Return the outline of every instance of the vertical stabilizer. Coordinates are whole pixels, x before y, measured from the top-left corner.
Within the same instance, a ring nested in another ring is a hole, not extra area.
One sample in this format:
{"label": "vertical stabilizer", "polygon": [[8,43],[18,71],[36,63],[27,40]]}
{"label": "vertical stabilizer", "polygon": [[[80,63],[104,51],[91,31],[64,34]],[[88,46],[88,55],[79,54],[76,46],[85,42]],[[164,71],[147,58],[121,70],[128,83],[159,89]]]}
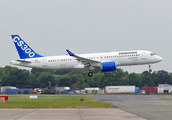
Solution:
{"label": "vertical stabilizer", "polygon": [[13,41],[15,45],[17,50],[20,57],[20,59],[34,58],[39,57],[43,57],[43,56],[38,54],[30,47],[18,36],[20,35],[11,35]]}

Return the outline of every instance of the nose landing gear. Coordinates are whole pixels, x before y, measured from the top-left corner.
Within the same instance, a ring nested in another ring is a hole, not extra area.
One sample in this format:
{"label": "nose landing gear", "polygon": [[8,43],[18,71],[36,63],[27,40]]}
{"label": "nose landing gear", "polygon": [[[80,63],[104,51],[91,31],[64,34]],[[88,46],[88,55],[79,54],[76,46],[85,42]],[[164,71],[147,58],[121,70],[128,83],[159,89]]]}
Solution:
{"label": "nose landing gear", "polygon": [[149,66],[149,72],[151,73],[152,72],[151,65],[147,65]]}

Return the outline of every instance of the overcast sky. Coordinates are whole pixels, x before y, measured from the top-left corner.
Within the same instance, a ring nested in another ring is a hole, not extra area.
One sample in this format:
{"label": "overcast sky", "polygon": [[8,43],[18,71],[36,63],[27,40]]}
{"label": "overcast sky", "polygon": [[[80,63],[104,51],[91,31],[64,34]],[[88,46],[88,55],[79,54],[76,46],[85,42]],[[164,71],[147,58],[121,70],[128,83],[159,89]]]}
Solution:
{"label": "overcast sky", "polygon": [[[18,54],[10,36],[12,34],[19,34],[22,39],[38,53],[45,56],[58,55],[66,55],[66,48],[77,54],[102,52],[111,51],[134,50],[148,50],[156,53],[162,57],[164,61],[152,65],[153,71],[164,70],[172,73],[172,23],[172,0],[0,0],[0,35],[1,39],[0,48],[0,68],[9,65],[10,60],[19,59]],[[140,73],[148,69],[147,65],[140,66],[122,67],[124,71]]]}

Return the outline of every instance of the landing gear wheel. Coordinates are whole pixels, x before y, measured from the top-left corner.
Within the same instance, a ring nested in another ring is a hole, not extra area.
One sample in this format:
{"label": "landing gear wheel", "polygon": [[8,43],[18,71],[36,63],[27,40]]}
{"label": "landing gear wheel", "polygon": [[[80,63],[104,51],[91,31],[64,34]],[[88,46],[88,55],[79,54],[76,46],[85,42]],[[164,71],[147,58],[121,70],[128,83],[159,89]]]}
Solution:
{"label": "landing gear wheel", "polygon": [[92,71],[91,73],[90,71],[88,74],[89,77],[92,77],[93,75]]}
{"label": "landing gear wheel", "polygon": [[152,71],[152,69],[149,69],[150,74]]}
{"label": "landing gear wheel", "polygon": [[149,72],[151,73],[152,72],[151,65],[149,65]]}

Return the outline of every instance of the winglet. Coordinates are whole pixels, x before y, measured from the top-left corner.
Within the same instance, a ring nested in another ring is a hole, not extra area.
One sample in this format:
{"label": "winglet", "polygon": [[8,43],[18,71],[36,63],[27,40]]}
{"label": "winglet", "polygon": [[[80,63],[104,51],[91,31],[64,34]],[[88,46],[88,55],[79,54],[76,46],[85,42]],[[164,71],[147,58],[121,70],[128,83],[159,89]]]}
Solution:
{"label": "winglet", "polygon": [[75,56],[75,54],[74,54],[70,51],[67,49],[66,50],[70,56]]}

